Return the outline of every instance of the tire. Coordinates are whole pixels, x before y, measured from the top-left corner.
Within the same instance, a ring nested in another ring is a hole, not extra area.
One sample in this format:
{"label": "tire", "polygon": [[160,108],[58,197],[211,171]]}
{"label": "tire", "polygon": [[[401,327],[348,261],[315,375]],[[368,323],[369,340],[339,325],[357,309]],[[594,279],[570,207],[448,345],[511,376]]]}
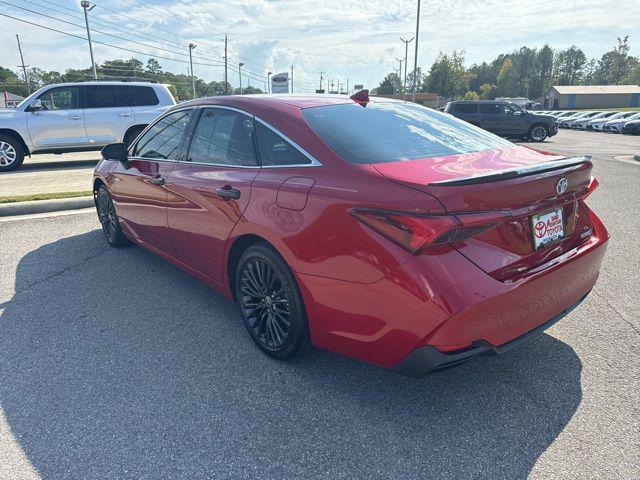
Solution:
{"label": "tire", "polygon": [[113,247],[122,247],[130,244],[130,242],[124,235],[121,228],[118,216],[117,216],[113,202],[106,186],[101,185],[98,190],[94,198],[99,221],[100,221],[103,233],[108,243]]}
{"label": "tire", "polygon": [[24,160],[24,150],[20,142],[11,136],[5,135],[0,135],[0,172],[10,171],[18,169],[22,164]]}
{"label": "tire", "polygon": [[235,285],[236,297],[240,306],[245,325],[252,339],[263,352],[279,360],[288,360],[305,353],[311,346],[306,313],[303,300],[294,276],[288,266],[278,253],[266,244],[259,243],[250,247],[241,255],[235,275]]}
{"label": "tire", "polygon": [[142,126],[143,127],[137,127],[133,128],[126,133],[123,142],[125,146],[126,150],[127,148],[127,151],[133,142],[138,136],[146,127]]}
{"label": "tire", "polygon": [[536,124],[531,127],[529,131],[528,136],[532,141],[539,142],[543,142],[548,136],[548,130],[546,126],[540,124]]}

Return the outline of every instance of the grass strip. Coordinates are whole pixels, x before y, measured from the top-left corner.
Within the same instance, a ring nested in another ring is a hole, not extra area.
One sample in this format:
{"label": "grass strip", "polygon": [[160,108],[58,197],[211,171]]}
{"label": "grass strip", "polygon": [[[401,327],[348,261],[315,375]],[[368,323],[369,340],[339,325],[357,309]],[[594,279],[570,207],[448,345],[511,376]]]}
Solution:
{"label": "grass strip", "polygon": [[83,191],[60,192],[54,193],[39,193],[20,195],[0,196],[0,204],[31,201],[71,198],[86,196],[92,196],[93,194],[92,190],[85,190]]}

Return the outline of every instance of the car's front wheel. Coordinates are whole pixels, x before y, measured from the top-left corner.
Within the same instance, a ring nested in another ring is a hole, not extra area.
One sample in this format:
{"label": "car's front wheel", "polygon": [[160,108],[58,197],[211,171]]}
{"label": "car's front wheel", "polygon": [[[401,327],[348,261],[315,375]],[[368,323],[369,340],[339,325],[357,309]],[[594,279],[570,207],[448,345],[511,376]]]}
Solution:
{"label": "car's front wheel", "polygon": [[538,142],[543,142],[548,136],[548,132],[547,128],[543,125],[535,125],[531,127],[528,135],[533,141]]}
{"label": "car's front wheel", "polygon": [[235,280],[236,297],[240,305],[245,325],[250,335],[259,348],[269,355],[281,360],[287,360],[306,352],[310,346],[309,330],[303,300],[294,276],[281,256],[266,244],[257,244],[248,248],[242,255],[238,264]]}
{"label": "car's front wheel", "polygon": [[113,202],[106,186],[101,185],[95,195],[95,203],[99,220],[101,224],[103,233],[108,243],[114,247],[119,247],[127,245],[130,243],[124,235],[121,228],[118,216],[117,216]]}
{"label": "car's front wheel", "polygon": [[20,167],[24,160],[24,150],[19,141],[12,137],[7,135],[0,135],[0,172],[14,170]]}

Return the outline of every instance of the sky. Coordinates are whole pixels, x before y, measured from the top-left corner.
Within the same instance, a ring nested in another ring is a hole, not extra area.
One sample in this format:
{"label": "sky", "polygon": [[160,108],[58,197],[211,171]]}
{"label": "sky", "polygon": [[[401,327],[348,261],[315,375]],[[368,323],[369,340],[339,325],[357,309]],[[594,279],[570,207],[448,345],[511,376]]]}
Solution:
{"label": "sky", "polygon": [[[409,39],[415,36],[417,0],[381,0],[325,2],[317,0],[148,0],[144,2],[128,0],[99,0],[89,16],[92,27],[96,61],[134,56],[144,61],[151,56],[157,58],[163,68],[176,73],[188,73],[188,45],[191,41],[198,46],[193,50],[195,74],[207,81],[223,79],[224,35],[229,36],[230,83],[238,85],[237,63],[242,62],[250,84],[263,89],[266,72],[280,73],[294,67],[294,86],[296,91],[309,92],[318,87],[320,72],[335,83],[363,84],[367,88],[375,88],[386,74],[398,68],[398,58],[404,58],[404,46],[399,37]],[[548,43],[554,48],[581,47],[587,56],[598,58],[613,47],[618,36],[630,35],[633,56],[640,56],[640,0],[495,0],[479,1],[457,0],[423,0],[421,6],[418,63],[426,71],[440,51],[465,50],[466,65],[491,60],[496,56],[523,46],[538,47]],[[20,62],[15,35],[20,34],[26,64],[45,69],[63,71],[67,68],[87,68],[91,63],[85,38],[84,19],[78,0],[0,0],[1,13],[76,35],[72,37],[0,16],[0,65],[15,69]],[[409,71],[413,68],[414,44],[409,47]]]}

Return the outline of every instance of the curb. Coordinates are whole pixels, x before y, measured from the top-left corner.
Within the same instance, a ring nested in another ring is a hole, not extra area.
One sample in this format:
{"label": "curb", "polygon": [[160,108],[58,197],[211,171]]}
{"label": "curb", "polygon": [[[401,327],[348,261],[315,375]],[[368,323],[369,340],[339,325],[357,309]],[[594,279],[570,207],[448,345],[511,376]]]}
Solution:
{"label": "curb", "polygon": [[93,196],[85,196],[81,197],[65,198],[61,199],[45,200],[18,202],[0,204],[0,217],[35,214],[66,210],[78,209],[90,207],[94,206],[94,201]]}

